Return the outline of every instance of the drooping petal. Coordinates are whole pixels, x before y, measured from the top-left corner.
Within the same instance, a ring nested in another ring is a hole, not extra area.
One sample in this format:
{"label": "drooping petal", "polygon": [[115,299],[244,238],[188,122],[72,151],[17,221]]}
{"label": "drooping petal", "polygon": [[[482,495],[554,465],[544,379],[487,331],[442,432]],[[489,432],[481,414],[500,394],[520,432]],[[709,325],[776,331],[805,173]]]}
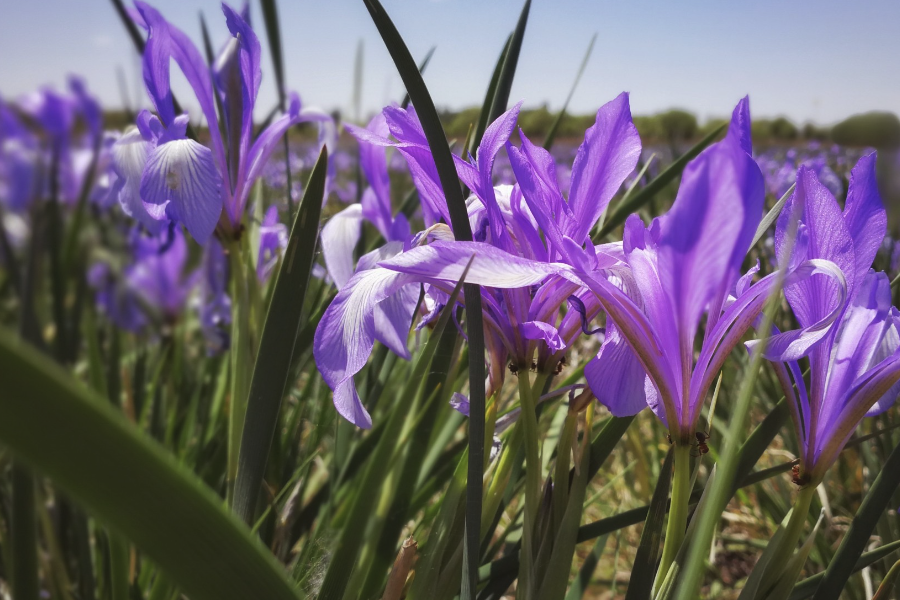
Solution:
{"label": "drooping petal", "polygon": [[[648,406],[648,393],[656,394],[655,387],[632,349],[622,337],[615,325],[608,325],[606,338],[596,357],[587,363],[584,369],[584,375],[592,391],[600,403],[607,407],[613,415],[620,417],[633,416]],[[665,419],[665,413],[655,401],[658,416]]]}
{"label": "drooping petal", "polygon": [[536,340],[543,340],[551,351],[555,352],[562,350],[566,347],[566,343],[560,336],[557,328],[543,321],[529,321],[521,324],[520,328],[525,339]]}
{"label": "drooping petal", "polygon": [[189,139],[177,139],[158,145],[150,155],[141,181],[140,194],[144,201],[154,204],[162,204],[169,200],[178,217],[198,243],[204,244],[215,229],[222,210],[222,201],[220,193],[221,178],[215,167],[211,150]]}
{"label": "drooping petal", "polygon": [[582,243],[624,180],[634,169],[640,156],[641,144],[637,130],[632,121],[628,93],[622,93],[615,99],[601,107],[597,113],[595,124],[586,131],[584,141],[579,148],[573,164],[569,203],[573,216],[565,228],[565,233],[577,242]]}
{"label": "drooping petal", "polygon": [[831,428],[843,408],[844,394],[856,384],[866,373],[895,352],[898,346],[894,324],[890,284],[885,274],[870,271],[862,281],[853,300],[849,303],[834,341],[831,366],[828,377],[825,399],[821,406],[820,428],[827,431]]}
{"label": "drooping petal", "polygon": [[147,211],[141,198],[140,188],[142,175],[152,149],[152,144],[144,139],[136,128],[132,128],[120,137],[112,147],[113,168],[121,183],[118,193],[118,200],[124,212],[141,223],[152,233],[159,233],[165,224],[164,220],[155,219]]}
{"label": "drooping petal", "polygon": [[354,273],[354,252],[360,239],[362,222],[362,207],[358,204],[352,204],[328,220],[321,230],[321,243],[323,255],[328,272],[338,289],[343,288]]}
{"label": "drooping petal", "polygon": [[412,319],[419,298],[419,286],[405,285],[376,305],[375,310],[375,335],[377,340],[386,346],[398,356],[407,360],[411,358],[407,345]]}
{"label": "drooping petal", "polygon": [[363,368],[372,350],[375,339],[375,306],[413,280],[410,276],[385,269],[376,268],[357,272],[338,293],[323,315],[316,330],[313,346],[316,363],[323,378],[335,393],[334,402],[342,416],[361,427],[371,427],[371,421],[361,404],[351,378]]}
{"label": "drooping petal", "polygon": [[339,414],[348,421],[361,428],[368,429],[372,427],[372,420],[370,415],[363,405],[358,395],[353,378],[350,378],[337,385],[334,389],[333,398],[333,402]]}
{"label": "drooping petal", "polygon": [[425,246],[421,246],[400,254],[389,260],[379,263],[382,267],[422,277],[454,282],[460,280],[471,258],[472,263],[466,276],[466,282],[504,289],[525,287],[539,283],[551,275],[567,273],[571,273],[571,266],[559,263],[542,263],[515,256],[489,244],[478,242],[436,242]]}
{"label": "drooping petal", "polygon": [[[842,313],[846,304],[847,286],[843,272],[833,263],[824,260],[814,259],[804,263],[790,275],[785,284],[790,285],[794,282],[806,280],[812,277],[829,277],[837,283],[838,295],[832,298],[829,310],[818,321],[808,324],[800,329],[784,332],[770,337],[764,353],[769,360],[786,361],[795,361],[807,355],[832,330],[832,326]],[[751,342],[751,347],[758,342]]]}
{"label": "drooping petal", "polygon": [[[845,275],[848,291],[851,295],[855,287],[855,256],[853,242],[837,202],[825,186],[820,183],[811,169],[801,165],[797,177],[797,187],[780,215],[776,228],[775,245],[779,263],[784,265],[795,259],[785,256],[790,241],[788,237],[793,215],[798,214],[803,226],[805,256],[799,258],[824,259],[836,264]],[[840,295],[839,282],[829,277],[822,276],[801,281],[785,288],[785,295],[800,325],[804,327],[820,320],[830,312],[834,299]]]}

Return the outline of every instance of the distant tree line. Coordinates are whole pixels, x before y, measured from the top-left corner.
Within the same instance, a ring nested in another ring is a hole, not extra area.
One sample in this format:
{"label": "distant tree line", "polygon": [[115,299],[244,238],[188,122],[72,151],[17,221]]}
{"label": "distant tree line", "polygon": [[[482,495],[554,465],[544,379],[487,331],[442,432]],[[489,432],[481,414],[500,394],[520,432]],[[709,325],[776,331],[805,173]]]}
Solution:
{"label": "distant tree line", "polygon": [[[820,127],[809,123],[799,126],[785,117],[753,119],[752,134],[755,143],[767,144],[790,143],[798,141],[832,141],[843,145],[888,148],[900,147],[900,121],[892,112],[870,112],[853,116],[831,127]],[[709,119],[701,125],[694,114],[679,108],[651,115],[637,115],[632,118],[642,138],[646,143],[677,143],[698,139],[725,123],[726,119]],[[550,111],[545,105],[539,108],[522,110],[517,124],[533,141],[541,141],[550,130],[558,115],[558,111]],[[442,111],[441,116],[448,138],[463,140],[478,120],[480,108],[473,107],[457,111]],[[595,115],[575,115],[565,114],[556,133],[557,139],[584,137],[584,131],[594,123]],[[121,129],[133,122],[133,115],[123,110],[105,112],[106,127]],[[334,115],[339,122],[341,115],[336,111]]]}
{"label": "distant tree line", "polygon": [[[822,127],[809,123],[799,126],[785,117],[753,119],[752,130],[754,143],[790,143],[798,141],[833,141],[847,145],[880,147],[900,145],[900,121],[891,113],[867,113],[849,118],[833,127]],[[701,124],[693,113],[679,109],[674,109],[652,115],[636,115],[632,118],[643,140],[652,143],[673,143],[693,140],[702,137],[727,121],[723,119],[711,119]],[[529,137],[539,140],[550,130],[558,115],[558,111],[550,111],[545,105],[539,108],[522,110],[518,124]],[[444,111],[441,115],[447,135],[451,138],[465,139],[471,124],[477,123],[480,108],[474,107],[458,111]],[[581,138],[586,128],[594,124],[595,114],[575,115],[565,114],[556,134],[558,138]]]}

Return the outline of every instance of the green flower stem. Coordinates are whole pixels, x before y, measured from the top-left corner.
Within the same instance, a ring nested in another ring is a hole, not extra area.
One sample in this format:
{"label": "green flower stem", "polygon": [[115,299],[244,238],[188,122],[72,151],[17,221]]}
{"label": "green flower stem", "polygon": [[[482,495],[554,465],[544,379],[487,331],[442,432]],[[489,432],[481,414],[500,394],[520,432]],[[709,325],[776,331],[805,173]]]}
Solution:
{"label": "green flower stem", "polygon": [[795,551],[807,519],[812,500],[816,493],[817,485],[808,485],[800,489],[794,505],[780,544],[772,555],[764,574],[759,588],[760,592],[767,593],[777,582],[781,577],[788,562]]}
{"label": "green flower stem", "polygon": [[250,285],[245,268],[243,246],[240,241],[234,240],[225,243],[229,258],[230,274],[232,282],[232,301],[234,308],[232,318],[232,334],[230,355],[232,376],[230,406],[228,413],[228,436],[226,481],[228,505],[232,506],[234,485],[237,473],[240,444],[253,369],[255,362],[255,346],[251,338],[251,297]]}
{"label": "green flower stem", "polygon": [[569,476],[571,451],[574,443],[577,438],[577,431],[578,413],[569,410],[566,415],[562,431],[559,438],[554,473],[554,486],[552,499],[554,530],[561,524],[568,505],[569,491]]}
{"label": "green flower stem", "polygon": [[525,459],[525,491],[524,516],[521,557],[517,598],[521,600],[532,600],[537,592],[537,583],[534,579],[534,567],[533,563],[537,546],[534,539],[534,526],[540,501],[541,475],[541,462],[539,452],[538,425],[536,411],[535,391],[542,388],[546,375],[538,375],[532,388],[527,370],[521,368],[518,377],[521,412],[517,426],[521,426],[524,435]]}
{"label": "green flower stem", "polygon": [[498,464],[490,483],[487,488],[483,504],[481,527],[482,534],[486,536],[492,534],[489,530],[491,524],[507,489],[515,461],[522,443],[522,427],[515,426],[512,430],[504,445]]}
{"label": "green flower stem", "polygon": [[[673,482],[670,507],[662,557],[654,588],[658,588],[664,579],[682,544],[685,536],[691,489],[691,446],[678,444],[674,448],[674,459]],[[659,590],[654,589],[654,594]]]}

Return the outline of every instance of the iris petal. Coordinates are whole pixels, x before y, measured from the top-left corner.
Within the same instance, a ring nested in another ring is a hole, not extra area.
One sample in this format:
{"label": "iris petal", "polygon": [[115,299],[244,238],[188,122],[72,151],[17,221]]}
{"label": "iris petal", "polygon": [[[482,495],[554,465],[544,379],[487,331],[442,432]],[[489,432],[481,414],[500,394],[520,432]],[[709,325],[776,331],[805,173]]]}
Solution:
{"label": "iris petal", "polygon": [[161,204],[171,200],[179,218],[198,243],[204,244],[216,227],[222,208],[222,201],[220,193],[221,178],[216,169],[210,150],[194,141],[187,139],[176,139],[157,146],[150,156],[142,178],[140,189],[141,197],[148,203]]}

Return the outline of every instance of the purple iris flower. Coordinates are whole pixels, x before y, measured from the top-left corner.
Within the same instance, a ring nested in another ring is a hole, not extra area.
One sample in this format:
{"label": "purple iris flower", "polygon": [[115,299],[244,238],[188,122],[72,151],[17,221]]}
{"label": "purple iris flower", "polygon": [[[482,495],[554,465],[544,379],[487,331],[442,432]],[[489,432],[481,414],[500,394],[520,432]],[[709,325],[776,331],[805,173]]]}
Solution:
{"label": "purple iris flower", "polygon": [[[312,120],[320,124],[320,137],[329,131],[330,117],[316,109],[301,109],[299,98],[292,94],[289,113],[278,118],[253,141],[253,111],[261,79],[259,40],[244,17],[223,3],[227,26],[232,35],[210,72],[200,53],[187,36],[167,22],[158,11],[144,2],[136,1],[136,21],[149,32],[143,59],[144,81],[158,116],[151,116],[145,111],[138,117],[137,130],[123,136],[116,168],[121,179],[120,200],[128,212],[147,227],[158,229],[151,221],[166,218],[183,223],[194,238],[203,245],[220,223],[226,233],[237,235],[250,189],[262,172],[279,139],[291,125]],[[187,115],[176,115],[170,87],[170,63],[174,60],[192,88],[209,127],[210,149],[186,137]],[[215,94],[219,94],[224,106],[223,118],[227,141],[221,136],[215,106]]]}
{"label": "purple iris flower", "polygon": [[[740,268],[761,218],[764,194],[762,174],[751,157],[749,105],[746,98],[735,108],[727,138],[705,150],[686,169],[673,207],[647,227],[634,215],[625,225],[622,264],[600,256],[593,244],[581,245],[604,207],[595,201],[618,186],[631,169],[613,179],[610,165],[620,165],[621,158],[589,161],[585,176],[573,171],[572,190],[567,206],[562,206],[543,176],[545,160],[530,158],[535,181],[516,173],[526,197],[542,197],[544,209],[559,217],[539,223],[548,243],[548,257],[536,260],[518,256],[489,244],[476,242],[439,242],[410,250],[379,264],[398,273],[377,282],[383,286],[366,299],[372,301],[417,277],[455,282],[474,255],[467,281],[497,288],[520,288],[537,285],[549,290],[554,279],[591,293],[607,316],[606,338],[597,359],[585,371],[594,394],[617,415],[632,415],[648,405],[664,420],[679,444],[690,444],[703,401],[722,364],[761,311],[776,282],[775,273],[751,285],[754,269],[741,278]],[[790,283],[821,274],[842,282],[840,270],[831,262],[817,259],[791,264]],[[834,309],[783,341],[796,347],[807,346],[822,338],[837,315]],[[617,119],[601,120],[599,115],[595,136],[601,141],[612,137]],[[699,353],[695,359],[695,340],[704,315],[707,326]],[[588,191],[582,204],[574,201],[583,184]],[[566,299],[552,296],[547,301]]]}
{"label": "purple iris flower", "polygon": [[[870,268],[886,232],[886,216],[876,182],[876,155],[872,153],[860,159],[852,171],[849,190],[843,212],[831,193],[811,168],[801,167],[797,174],[797,187],[779,220],[776,230],[776,252],[780,263],[825,259],[839,266],[846,280],[846,292],[838,287],[833,278],[813,277],[785,287],[785,295],[799,324],[804,327],[837,310],[841,317],[816,344],[800,348],[783,342],[791,337],[791,332],[774,335],[765,355],[773,361],[791,407],[801,451],[800,480],[814,485],[820,482],[864,416],[880,414],[893,404],[900,391],[900,314],[892,305],[890,285],[886,275]],[[787,231],[792,213],[799,214],[800,224],[796,245],[791,256],[787,256]],[[808,388],[797,360],[808,356],[810,371]]]}
{"label": "purple iris flower", "polygon": [[26,208],[39,192],[38,174],[41,166],[40,144],[37,136],[28,129],[8,105],[0,100],[0,198],[6,208],[15,211],[20,211]]}
{"label": "purple iris flower", "polygon": [[[29,117],[42,135],[35,134],[26,127],[10,107],[0,101],[0,177],[6,186],[5,204],[14,210],[21,210],[35,198],[50,193],[51,175],[55,180],[58,200],[64,204],[74,204],[79,197],[95,153],[99,151],[103,137],[101,112],[98,102],[87,92],[83,80],[71,75],[68,80],[68,93],[60,93],[50,88],[44,88],[23,96],[17,103],[18,110]],[[84,135],[76,135],[78,121],[84,125]]]}
{"label": "purple iris flower", "polygon": [[131,262],[120,271],[105,263],[94,263],[89,272],[89,282],[95,291],[98,307],[117,325],[127,330],[137,332],[152,323],[172,324],[181,317],[188,297],[195,283],[195,277],[185,272],[187,260],[187,246],[182,233],[176,227],[170,227],[158,235],[149,236],[134,228],[130,234]]}
{"label": "purple iris flower", "polygon": [[[536,348],[540,348],[538,369],[557,366],[549,357],[559,355],[582,330],[583,318],[576,310],[561,317],[560,306],[572,295],[581,300],[585,313],[596,314],[600,304],[582,290],[584,286],[569,264],[550,262],[550,257],[568,258],[591,271],[623,266],[621,244],[594,246],[589,239],[589,231],[635,165],[640,152],[640,141],[632,122],[626,94],[598,110],[597,122],[587,133],[574,163],[572,191],[565,201],[556,182],[553,157],[523,138],[521,171],[530,182],[512,186],[494,186],[492,170],[498,150],[518,151],[508,144],[519,110],[518,104],[487,127],[475,159],[457,159],[458,174],[474,194],[467,202],[470,220],[477,242],[454,242],[451,229],[441,221],[450,221],[432,157],[414,110],[387,107],[384,112],[385,121],[396,142],[368,129],[353,132],[360,139],[378,146],[395,146],[406,159],[421,200],[427,229],[405,243],[396,240],[362,258],[356,272],[345,282],[320,322],[313,347],[320,372],[334,391],[334,402],[340,414],[360,427],[370,427],[372,421],[358,398],[352,377],[364,366],[376,338],[400,356],[407,357],[406,340],[419,285],[425,283],[433,317],[440,310],[474,250],[476,257],[467,279],[482,284],[487,347],[489,356],[489,389],[499,390],[508,355],[518,367],[529,368]],[[551,274],[565,275],[545,282]]]}
{"label": "purple iris flower", "polygon": [[124,274],[128,287],[133,290],[148,309],[157,314],[167,323],[175,322],[181,315],[194,282],[193,277],[185,272],[188,254],[186,241],[179,228],[171,227],[158,236],[143,236],[136,229],[133,234],[133,247],[134,263],[125,270]]}
{"label": "purple iris flower", "polygon": [[97,262],[90,267],[87,274],[88,283],[95,293],[95,301],[100,313],[104,315],[119,328],[131,332],[138,332],[147,325],[148,320],[134,291],[123,285],[119,279],[115,276],[109,264],[102,262]]}

